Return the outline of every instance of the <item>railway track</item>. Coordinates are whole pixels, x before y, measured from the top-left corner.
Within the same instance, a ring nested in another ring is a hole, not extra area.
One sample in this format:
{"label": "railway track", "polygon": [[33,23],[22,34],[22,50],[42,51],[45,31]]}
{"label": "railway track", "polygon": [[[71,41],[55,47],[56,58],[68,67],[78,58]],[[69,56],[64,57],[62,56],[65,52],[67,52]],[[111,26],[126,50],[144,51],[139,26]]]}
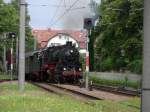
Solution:
{"label": "railway track", "polygon": [[87,101],[90,100],[102,100],[102,98],[97,97],[90,95],[80,92],[69,89],[62,87],[59,86],[59,84],[55,84],[45,83],[29,82],[30,83],[43,89],[50,92],[54,93],[58,95],[65,95],[70,96],[76,99],[81,100],[88,103]]}
{"label": "railway track", "polygon": [[125,95],[130,96],[140,96],[141,92],[140,90],[136,90],[125,88],[121,88],[109,86],[99,85],[94,84],[93,83],[92,88],[99,90],[101,90],[111,92],[117,94]]}
{"label": "railway track", "polygon": [[[92,89],[100,90],[113,93],[116,94],[124,95],[131,96],[140,96],[141,92],[140,90],[136,90],[128,89],[121,88],[109,86],[99,85],[93,84],[92,87]],[[58,88],[62,90],[68,91],[74,93],[79,94],[83,96],[87,95],[86,94],[80,92],[65,88],[66,87],[59,86],[55,84],[50,84],[50,83],[47,85],[52,86],[56,88]],[[89,95],[88,94],[87,97],[91,97],[91,99],[98,99],[99,100],[100,99],[101,101],[101,98],[94,97]],[[0,83],[11,81],[16,81],[14,80],[0,80]],[[50,92],[54,92],[56,91],[52,91]],[[46,91],[46,88],[42,88],[45,89]],[[36,85],[35,82],[34,85]],[[77,86],[76,84],[75,86]],[[33,85],[33,82],[32,83]]]}
{"label": "railway track", "polygon": [[79,99],[81,102],[81,100],[85,102],[89,101],[90,100],[102,100],[107,99],[105,100],[119,101],[126,100],[133,97],[125,95],[120,95],[112,93],[113,92],[108,92],[100,90],[96,90],[94,89],[93,91],[89,91],[84,88],[81,88],[77,86],[65,84],[57,84],[45,83],[29,82],[32,83],[34,85],[35,85],[45,90],[59,95],[63,95],[70,96],[76,99]]}

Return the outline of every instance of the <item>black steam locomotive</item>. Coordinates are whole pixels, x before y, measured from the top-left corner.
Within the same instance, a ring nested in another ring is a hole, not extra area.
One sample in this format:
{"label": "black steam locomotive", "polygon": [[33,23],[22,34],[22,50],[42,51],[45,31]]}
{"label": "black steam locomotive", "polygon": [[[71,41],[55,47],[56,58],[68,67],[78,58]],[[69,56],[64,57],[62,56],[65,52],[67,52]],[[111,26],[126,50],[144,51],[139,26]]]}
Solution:
{"label": "black steam locomotive", "polygon": [[67,82],[80,81],[78,80],[82,78],[82,68],[81,64],[79,60],[79,52],[71,42],[67,42],[66,45],[56,46],[49,47],[45,49],[42,50],[29,53],[26,54],[26,67],[25,71],[26,75],[26,79],[28,79],[36,81],[41,81],[60,82]]}

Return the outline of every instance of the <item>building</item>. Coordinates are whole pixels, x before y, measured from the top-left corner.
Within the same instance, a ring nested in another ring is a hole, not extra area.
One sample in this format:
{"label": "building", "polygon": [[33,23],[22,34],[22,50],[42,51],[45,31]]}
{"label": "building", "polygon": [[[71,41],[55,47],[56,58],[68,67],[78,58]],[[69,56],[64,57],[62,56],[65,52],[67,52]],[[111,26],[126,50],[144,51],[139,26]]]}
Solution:
{"label": "building", "polygon": [[54,46],[63,45],[68,41],[72,41],[73,44],[79,49],[80,53],[86,53],[86,49],[87,37],[87,31],[85,30],[65,30],[49,29],[34,29],[33,28],[32,33],[34,37],[37,42],[37,48],[40,49],[47,47]]}

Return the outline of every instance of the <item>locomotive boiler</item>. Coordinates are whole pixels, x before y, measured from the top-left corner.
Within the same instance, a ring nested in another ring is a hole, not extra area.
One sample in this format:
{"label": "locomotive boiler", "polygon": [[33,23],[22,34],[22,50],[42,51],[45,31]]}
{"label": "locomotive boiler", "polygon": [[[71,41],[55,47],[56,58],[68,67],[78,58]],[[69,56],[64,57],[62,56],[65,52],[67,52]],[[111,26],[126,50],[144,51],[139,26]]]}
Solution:
{"label": "locomotive boiler", "polygon": [[78,80],[82,78],[82,68],[81,64],[79,60],[80,57],[78,49],[70,42],[67,42],[66,45],[56,46],[49,47],[45,49],[42,50],[29,53],[26,54],[26,71],[25,69],[26,75],[26,79],[29,79],[37,81],[41,81],[60,82],[74,82],[80,81]]}

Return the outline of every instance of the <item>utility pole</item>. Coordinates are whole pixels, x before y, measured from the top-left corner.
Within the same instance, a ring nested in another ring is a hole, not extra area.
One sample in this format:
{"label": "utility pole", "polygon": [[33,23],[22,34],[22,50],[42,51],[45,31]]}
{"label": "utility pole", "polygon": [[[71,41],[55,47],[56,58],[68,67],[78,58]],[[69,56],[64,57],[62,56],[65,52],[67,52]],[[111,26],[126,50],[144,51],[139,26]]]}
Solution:
{"label": "utility pole", "polygon": [[24,90],[25,73],[25,11],[26,7],[25,0],[20,0],[20,32],[19,47],[19,80],[18,85],[19,83],[19,88],[20,92],[23,92]]}
{"label": "utility pole", "polygon": [[150,36],[149,38],[150,34],[150,21],[149,23],[150,19],[150,0],[144,0],[144,52],[143,67],[143,74],[142,89],[142,112],[150,112]]}

